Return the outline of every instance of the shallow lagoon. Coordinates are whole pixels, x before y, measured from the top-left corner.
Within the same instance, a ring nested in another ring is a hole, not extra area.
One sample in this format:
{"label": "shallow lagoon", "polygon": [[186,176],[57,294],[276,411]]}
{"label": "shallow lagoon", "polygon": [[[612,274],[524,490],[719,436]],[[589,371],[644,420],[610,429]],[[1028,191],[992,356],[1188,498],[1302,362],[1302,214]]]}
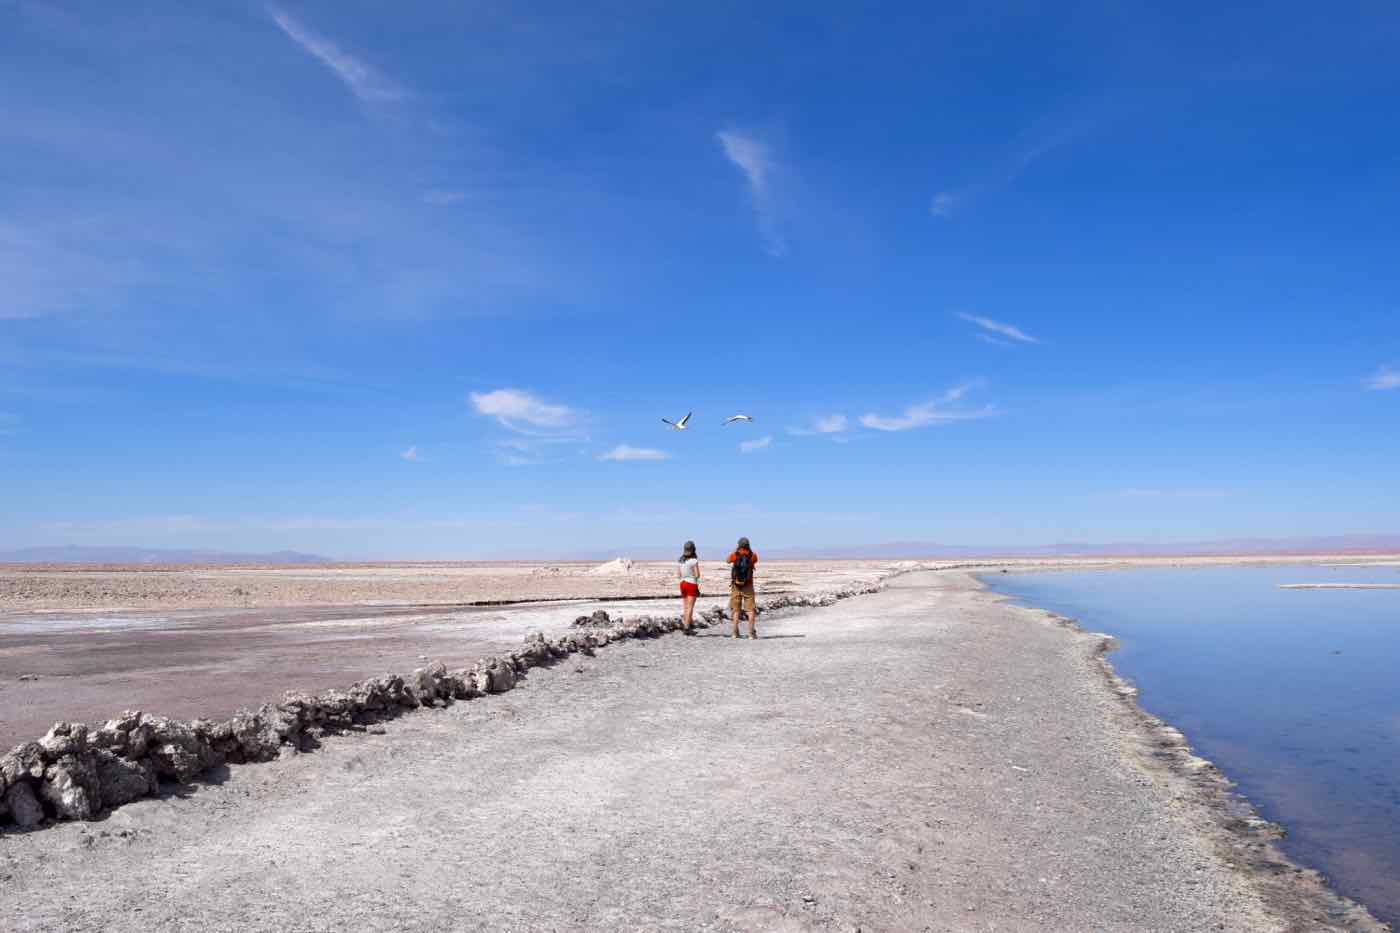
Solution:
{"label": "shallow lagoon", "polygon": [[1076,619],[1087,629],[1117,635],[1122,646],[1109,657],[1118,673],[1139,686],[1141,706],[1183,730],[1196,753],[1214,761],[1267,818],[1283,823],[1289,834],[1282,847],[1295,859],[1323,871],[1340,891],[1366,903],[1379,918],[1400,926],[1400,590],[1278,589],[1281,583],[1400,583],[1400,566],[1291,566],[1166,568],[985,576],[995,590]]}

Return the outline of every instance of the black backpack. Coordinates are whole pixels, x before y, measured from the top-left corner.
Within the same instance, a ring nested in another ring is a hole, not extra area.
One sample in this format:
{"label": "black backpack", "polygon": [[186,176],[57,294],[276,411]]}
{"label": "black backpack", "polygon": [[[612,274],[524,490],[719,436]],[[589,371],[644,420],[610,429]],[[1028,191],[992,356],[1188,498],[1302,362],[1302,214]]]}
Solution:
{"label": "black backpack", "polygon": [[752,582],[753,566],[752,552],[744,551],[738,551],[732,567],[731,578],[733,583],[741,587],[747,586]]}

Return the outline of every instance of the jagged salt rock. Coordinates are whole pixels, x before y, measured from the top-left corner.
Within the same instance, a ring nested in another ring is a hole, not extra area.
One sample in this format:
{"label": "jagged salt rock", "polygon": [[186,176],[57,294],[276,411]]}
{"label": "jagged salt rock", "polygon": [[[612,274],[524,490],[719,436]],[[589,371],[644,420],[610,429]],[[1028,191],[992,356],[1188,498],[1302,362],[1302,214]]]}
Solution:
{"label": "jagged salt rock", "polygon": [[47,767],[44,781],[40,786],[40,795],[53,806],[58,817],[62,819],[90,820],[101,810],[101,798],[97,770],[90,755],[70,755],[62,756]]}
{"label": "jagged salt rock", "polygon": [[9,786],[5,795],[5,802],[15,823],[22,828],[28,829],[38,825],[43,820],[44,814],[43,809],[28,782],[24,781]]}
{"label": "jagged salt rock", "polygon": [[[88,747],[95,749],[106,749],[124,757],[138,758],[144,755],[145,749],[141,741],[145,734],[139,730],[141,712],[127,711],[88,733]],[[133,748],[133,734],[139,747]]]}
{"label": "jagged salt rock", "polygon": [[43,748],[36,742],[30,742],[16,747],[10,752],[0,758],[0,776],[7,785],[17,784],[22,778],[42,779],[47,764]]}
{"label": "jagged salt rock", "polygon": [[[186,723],[161,717],[143,715],[141,724],[150,728],[149,753],[158,774],[184,783],[189,781],[205,770],[221,762],[222,758],[212,747],[208,739],[213,724],[203,723]],[[200,724],[205,734],[201,735]]]}
{"label": "jagged salt rock", "polygon": [[459,700],[467,700],[481,695],[477,689],[471,671],[463,670],[449,675],[449,682],[451,686],[453,698]]}
{"label": "jagged salt rock", "polygon": [[101,804],[107,808],[113,808],[158,792],[158,781],[154,766],[148,759],[133,761],[104,750],[93,752]]}
{"label": "jagged salt rock", "polygon": [[419,668],[413,671],[405,681],[405,687],[407,695],[412,698],[414,705],[431,706],[437,695],[437,685],[431,673],[426,669]]}
{"label": "jagged salt rock", "polygon": [[500,659],[495,658],[487,670],[488,676],[488,682],[487,691],[491,693],[500,693],[512,690],[516,682],[516,675],[512,666],[505,663]]}
{"label": "jagged salt rock", "polygon": [[47,757],[51,760],[67,755],[79,755],[87,749],[88,727],[82,723],[56,722],[38,743],[43,749]]}

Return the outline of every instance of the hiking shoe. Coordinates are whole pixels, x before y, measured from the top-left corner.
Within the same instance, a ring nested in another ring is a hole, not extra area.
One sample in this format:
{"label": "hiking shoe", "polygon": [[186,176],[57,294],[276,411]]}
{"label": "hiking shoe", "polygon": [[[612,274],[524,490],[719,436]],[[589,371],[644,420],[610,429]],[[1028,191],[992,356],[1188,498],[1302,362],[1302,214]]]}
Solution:
{"label": "hiking shoe", "polygon": [[755,632],[750,632],[747,637],[751,640],[757,640],[758,637]]}

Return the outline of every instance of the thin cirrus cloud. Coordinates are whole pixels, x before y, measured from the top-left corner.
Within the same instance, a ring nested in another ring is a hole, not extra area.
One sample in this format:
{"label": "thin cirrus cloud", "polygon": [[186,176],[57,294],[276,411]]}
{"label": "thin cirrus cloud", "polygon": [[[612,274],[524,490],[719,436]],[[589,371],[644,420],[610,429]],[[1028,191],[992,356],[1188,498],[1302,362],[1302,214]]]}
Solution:
{"label": "thin cirrus cloud", "polygon": [[772,436],[766,436],[757,439],[740,442],[739,449],[741,453],[747,454],[763,450],[769,447],[772,440]]}
{"label": "thin cirrus cloud", "polygon": [[509,466],[532,466],[546,463],[546,453],[549,448],[543,443],[534,439],[505,439],[496,441],[493,445],[494,452],[501,462]]}
{"label": "thin cirrus cloud", "polygon": [[850,426],[849,419],[843,413],[814,418],[807,426],[788,428],[788,433],[797,436],[826,435],[839,435],[848,431]]}
{"label": "thin cirrus cloud", "polygon": [[732,164],[738,168],[746,180],[752,200],[760,233],[763,239],[765,250],[772,256],[779,257],[787,253],[787,243],[778,228],[772,188],[773,180],[777,170],[771,147],[753,134],[734,129],[718,131],[716,136],[726,156]]}
{"label": "thin cirrus cloud", "polygon": [[1040,343],[1038,339],[1026,333],[1016,326],[978,315],[958,311],[957,317],[976,325],[985,332],[978,337],[989,337],[994,342],[1003,342],[997,339],[1001,337],[1024,343]]}
{"label": "thin cirrus cloud", "polygon": [[470,402],[478,414],[493,418],[502,426],[519,434],[557,437],[570,436],[578,430],[579,414],[568,406],[546,402],[526,391],[512,388],[503,388],[484,393],[470,392]]}
{"label": "thin cirrus cloud", "polygon": [[408,95],[404,88],[371,66],[342,49],[330,40],[317,34],[300,22],[275,6],[268,6],[268,14],[285,35],[334,74],[362,102],[368,104],[390,103],[404,99]]}
{"label": "thin cirrus cloud", "polygon": [[659,461],[669,459],[671,454],[656,449],[635,447],[625,444],[619,444],[611,450],[598,456],[599,461],[615,461],[619,462],[634,461]]}
{"label": "thin cirrus cloud", "polygon": [[959,187],[940,190],[931,197],[929,208],[931,216],[944,220],[951,219],[983,194],[1010,186],[1037,161],[1049,154],[1072,143],[1092,129],[1094,122],[1086,117],[1067,120],[1055,119],[1042,120],[1022,134],[1020,138],[981,180]]}
{"label": "thin cirrus cloud", "polygon": [[899,415],[882,415],[875,413],[866,414],[859,419],[861,425],[872,430],[895,432],[948,423],[987,417],[996,413],[996,409],[990,405],[975,409],[953,407],[969,392],[976,387],[976,383],[967,383],[950,389],[936,399],[907,407]]}
{"label": "thin cirrus cloud", "polygon": [[1366,383],[1371,390],[1378,391],[1392,390],[1400,388],[1400,370],[1387,366],[1382,366]]}

